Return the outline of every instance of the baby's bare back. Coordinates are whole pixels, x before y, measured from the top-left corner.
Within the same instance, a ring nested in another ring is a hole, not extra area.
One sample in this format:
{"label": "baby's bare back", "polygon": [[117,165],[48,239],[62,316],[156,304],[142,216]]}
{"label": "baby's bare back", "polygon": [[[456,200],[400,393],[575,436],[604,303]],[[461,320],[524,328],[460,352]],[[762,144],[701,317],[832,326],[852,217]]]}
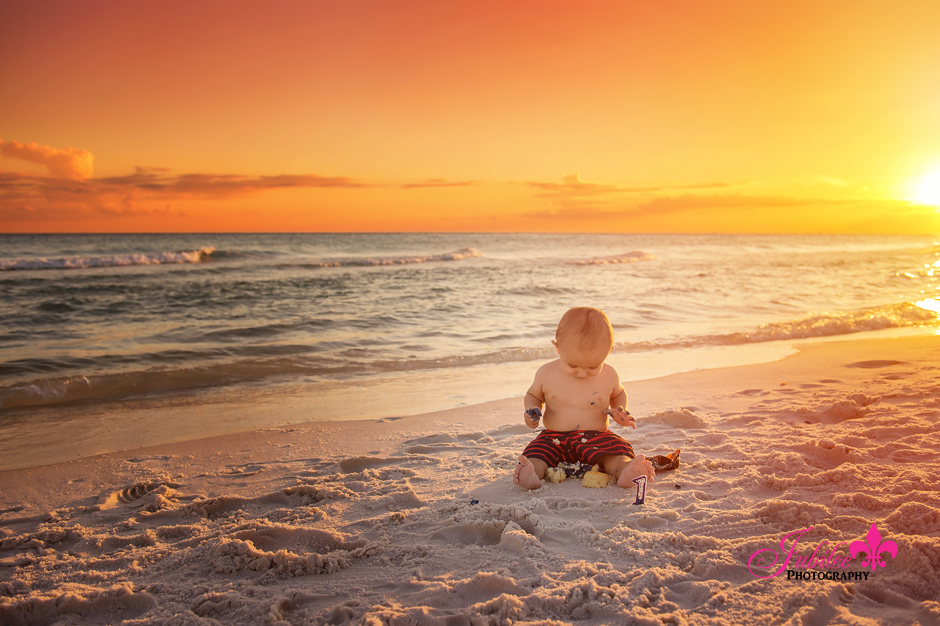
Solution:
{"label": "baby's bare back", "polygon": [[544,399],[545,406],[543,420],[546,429],[561,431],[586,430],[606,430],[608,425],[608,418],[605,412],[609,407],[611,397],[617,395],[620,390],[619,377],[615,369],[605,363],[597,375],[579,379],[564,372],[557,360],[544,365],[537,373],[533,387],[539,387]]}

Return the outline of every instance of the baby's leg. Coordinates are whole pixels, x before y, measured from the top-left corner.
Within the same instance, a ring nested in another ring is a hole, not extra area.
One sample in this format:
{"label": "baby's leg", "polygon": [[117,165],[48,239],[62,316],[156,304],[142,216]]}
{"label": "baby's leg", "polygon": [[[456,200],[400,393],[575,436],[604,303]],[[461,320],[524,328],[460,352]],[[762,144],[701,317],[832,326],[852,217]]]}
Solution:
{"label": "baby's leg", "polygon": [[513,482],[523,487],[529,489],[535,489],[542,486],[542,480],[548,467],[545,462],[537,458],[530,459],[525,456],[520,456],[514,470]]}
{"label": "baby's leg", "polygon": [[619,487],[634,487],[633,479],[645,475],[651,482],[654,478],[655,471],[652,465],[643,454],[638,454],[634,459],[624,455],[605,455],[599,458],[599,464],[606,474],[616,477]]}

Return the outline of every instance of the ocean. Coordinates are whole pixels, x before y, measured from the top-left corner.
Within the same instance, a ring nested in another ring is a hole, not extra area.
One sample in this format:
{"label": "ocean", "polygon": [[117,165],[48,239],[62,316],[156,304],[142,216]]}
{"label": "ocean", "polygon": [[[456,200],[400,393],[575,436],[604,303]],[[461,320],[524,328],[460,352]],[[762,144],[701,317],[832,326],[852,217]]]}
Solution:
{"label": "ocean", "polygon": [[523,395],[538,365],[555,356],[550,342],[559,318],[570,306],[596,306],[609,314],[617,341],[610,359],[626,382],[694,369],[770,361],[789,354],[800,341],[939,332],[940,244],[934,236],[474,234],[170,234],[164,235],[0,235],[0,469],[55,462],[116,450],[308,421],[390,418]]}

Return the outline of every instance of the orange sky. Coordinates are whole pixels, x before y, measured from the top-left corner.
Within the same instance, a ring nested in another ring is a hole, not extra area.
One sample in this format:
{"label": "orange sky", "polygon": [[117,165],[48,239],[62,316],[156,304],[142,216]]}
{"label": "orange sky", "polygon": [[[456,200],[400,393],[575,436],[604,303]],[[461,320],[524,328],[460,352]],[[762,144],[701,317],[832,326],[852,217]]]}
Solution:
{"label": "orange sky", "polygon": [[639,1],[585,2],[486,0],[378,1],[176,2],[6,0],[0,4],[0,232],[381,231],[796,232],[940,233],[940,190],[912,202],[917,181],[940,169],[940,5],[936,0]]}

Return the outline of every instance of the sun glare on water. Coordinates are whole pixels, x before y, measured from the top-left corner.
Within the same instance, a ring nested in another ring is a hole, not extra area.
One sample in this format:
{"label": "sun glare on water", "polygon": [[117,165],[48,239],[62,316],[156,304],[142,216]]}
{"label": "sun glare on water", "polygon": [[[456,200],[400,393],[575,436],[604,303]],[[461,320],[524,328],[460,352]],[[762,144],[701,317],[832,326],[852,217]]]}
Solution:
{"label": "sun glare on water", "polygon": [[918,307],[935,312],[935,313],[940,314],[940,300],[930,298],[932,299],[926,299],[915,303]]}
{"label": "sun glare on water", "polygon": [[940,171],[936,171],[921,178],[916,185],[912,200],[918,204],[934,206],[940,208]]}

